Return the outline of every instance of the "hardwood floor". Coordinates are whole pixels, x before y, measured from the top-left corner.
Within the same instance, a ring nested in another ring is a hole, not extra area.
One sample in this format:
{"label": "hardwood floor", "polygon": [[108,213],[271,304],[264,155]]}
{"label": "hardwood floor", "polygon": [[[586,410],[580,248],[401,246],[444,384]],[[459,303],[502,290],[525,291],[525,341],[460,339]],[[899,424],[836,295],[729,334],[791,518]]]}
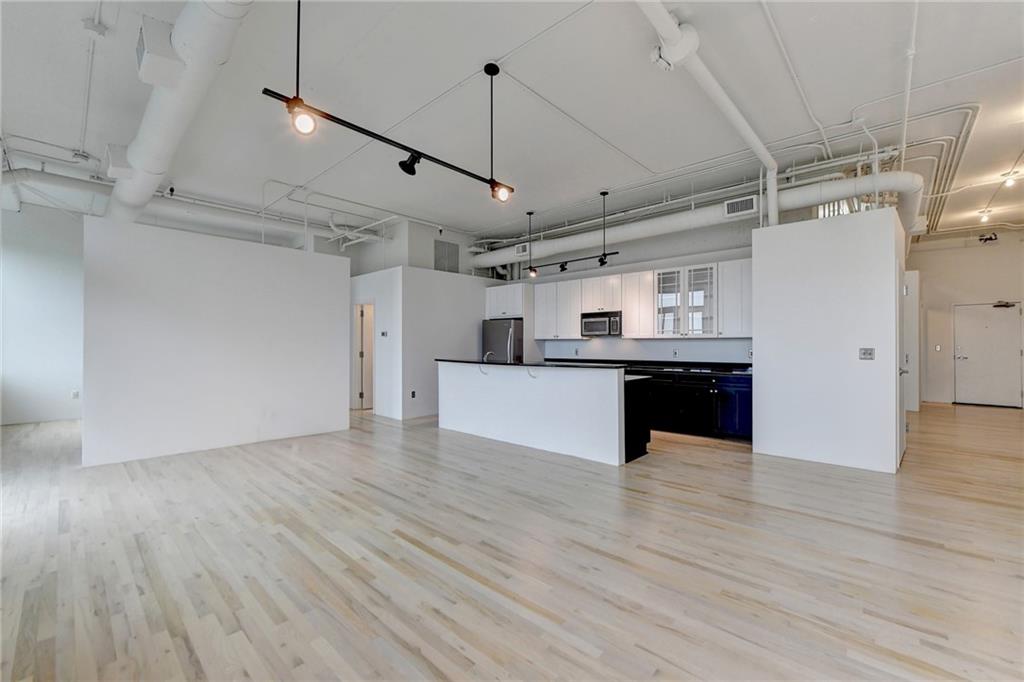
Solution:
{"label": "hardwood floor", "polygon": [[76,422],[10,427],[3,429],[2,680],[97,679],[631,678],[1022,678],[1024,420],[1020,410],[926,405],[915,419],[902,471],[897,477],[750,454],[749,447],[681,437],[658,437],[650,455],[619,469],[438,430],[432,421],[404,424],[357,416],[350,431],[93,468],[80,469]]}

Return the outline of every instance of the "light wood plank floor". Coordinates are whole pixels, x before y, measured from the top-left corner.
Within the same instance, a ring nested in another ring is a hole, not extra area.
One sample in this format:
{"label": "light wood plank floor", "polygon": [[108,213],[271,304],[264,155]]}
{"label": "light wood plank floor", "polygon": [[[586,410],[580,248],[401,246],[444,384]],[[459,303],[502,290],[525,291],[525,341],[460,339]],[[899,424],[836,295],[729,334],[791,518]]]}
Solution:
{"label": "light wood plank floor", "polygon": [[681,437],[659,437],[651,455],[620,470],[438,430],[432,420],[407,425],[357,416],[350,431],[88,469],[80,469],[77,423],[30,425],[3,429],[2,679],[110,679],[629,678],[1022,678],[1022,492],[1024,424],[1020,410],[927,406],[916,420],[902,472],[895,477],[749,454],[749,447]]}

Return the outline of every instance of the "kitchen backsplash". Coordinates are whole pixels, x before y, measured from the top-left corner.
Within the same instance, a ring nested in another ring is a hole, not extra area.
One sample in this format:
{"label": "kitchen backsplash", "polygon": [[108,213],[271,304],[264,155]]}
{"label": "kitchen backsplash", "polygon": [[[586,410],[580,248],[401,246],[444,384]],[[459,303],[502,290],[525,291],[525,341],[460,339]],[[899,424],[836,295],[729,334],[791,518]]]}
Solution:
{"label": "kitchen backsplash", "polygon": [[587,340],[563,341],[550,340],[543,343],[545,358],[564,358],[640,360],[655,361],[659,360],[751,363],[752,339],[626,339],[614,337],[595,337]]}

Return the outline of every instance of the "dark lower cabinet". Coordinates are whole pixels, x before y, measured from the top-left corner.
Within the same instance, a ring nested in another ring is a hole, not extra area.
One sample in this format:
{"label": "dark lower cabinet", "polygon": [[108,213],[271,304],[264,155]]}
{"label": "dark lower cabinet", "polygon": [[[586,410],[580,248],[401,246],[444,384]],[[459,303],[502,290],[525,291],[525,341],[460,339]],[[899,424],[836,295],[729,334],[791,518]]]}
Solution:
{"label": "dark lower cabinet", "polygon": [[750,439],[752,435],[752,393],[751,376],[705,376],[667,372],[663,373],[644,371],[652,377],[648,384],[652,429],[677,433],[715,437]]}

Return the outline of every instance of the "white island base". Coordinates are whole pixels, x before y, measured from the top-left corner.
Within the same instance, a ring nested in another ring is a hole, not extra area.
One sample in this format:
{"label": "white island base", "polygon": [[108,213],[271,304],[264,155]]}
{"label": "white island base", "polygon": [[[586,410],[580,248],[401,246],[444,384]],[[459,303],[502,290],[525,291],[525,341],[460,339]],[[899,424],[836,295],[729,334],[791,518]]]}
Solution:
{"label": "white island base", "polygon": [[613,465],[623,465],[625,461],[624,397],[624,369],[620,367],[531,365],[504,365],[438,360],[439,428],[446,429]]}

